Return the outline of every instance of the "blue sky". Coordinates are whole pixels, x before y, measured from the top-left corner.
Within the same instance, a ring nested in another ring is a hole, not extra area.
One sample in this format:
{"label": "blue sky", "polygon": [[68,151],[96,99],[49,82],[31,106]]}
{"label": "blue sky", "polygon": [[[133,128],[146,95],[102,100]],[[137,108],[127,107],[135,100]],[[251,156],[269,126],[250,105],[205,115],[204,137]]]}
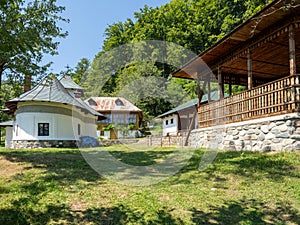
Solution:
{"label": "blue sky", "polygon": [[169,2],[171,0],[59,0],[58,4],[66,7],[66,11],[61,15],[66,18],[70,19],[70,23],[66,23],[60,24],[60,27],[69,32],[69,35],[64,39],[60,39],[59,51],[59,55],[55,56],[46,56],[43,62],[48,62],[52,61],[53,63],[49,72],[58,73],[63,70],[68,64],[72,69],[76,66],[80,59],[84,57],[92,60],[97,53],[101,50],[104,38],[104,29],[110,24],[120,21],[124,21],[128,18],[133,18],[135,12],[139,11],[145,5],[151,6],[153,7],[160,6]]}

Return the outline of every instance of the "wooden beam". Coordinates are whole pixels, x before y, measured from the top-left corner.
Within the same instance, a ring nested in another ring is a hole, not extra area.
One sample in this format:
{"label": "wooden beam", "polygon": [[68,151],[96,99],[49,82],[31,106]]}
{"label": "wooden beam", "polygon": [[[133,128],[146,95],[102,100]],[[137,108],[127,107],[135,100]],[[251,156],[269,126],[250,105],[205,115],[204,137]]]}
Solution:
{"label": "wooden beam", "polygon": [[197,92],[198,98],[197,107],[199,108],[200,106],[203,94],[203,89],[202,91],[200,84],[201,86],[200,82],[201,78],[200,80],[200,75],[201,74],[197,73]]}
{"label": "wooden beam", "polygon": [[184,145],[184,146],[188,146],[188,140],[192,130],[193,130],[193,126],[194,126],[197,114],[196,110],[193,114],[193,115],[192,119],[189,125],[188,131]]}
{"label": "wooden beam", "polygon": [[229,75],[229,95],[232,95],[232,76]]}
{"label": "wooden beam", "polygon": [[295,37],[294,24],[291,24],[289,27],[289,59],[290,75],[295,75],[296,73],[296,63],[295,46]]}
{"label": "wooden beam", "polygon": [[[246,77],[246,72],[248,72],[247,68],[243,69],[244,68],[236,68],[227,66],[223,66],[223,68],[230,69],[230,72],[233,73],[235,73],[233,72],[237,70],[240,71],[245,71],[244,77],[245,75]],[[277,74],[276,74],[264,72],[257,71],[252,69],[252,74],[257,74],[266,75],[270,77],[270,76],[274,77],[276,77],[279,75]],[[238,74],[241,75],[243,76],[243,74]]]}
{"label": "wooden beam", "polygon": [[[287,65],[276,63],[270,62],[254,59],[256,60],[252,59],[252,64],[254,62],[258,62],[259,63],[271,65],[275,66],[286,67],[289,65],[285,64]],[[245,57],[241,57],[241,59],[248,59]]]}
{"label": "wooden beam", "polygon": [[[288,47],[288,45],[283,43],[274,42],[270,42],[270,43],[278,45],[284,47]],[[300,47],[296,46],[295,47],[296,50],[300,50]]]}
{"label": "wooden beam", "polygon": [[248,90],[252,89],[253,85],[253,79],[252,64],[252,57],[250,49],[248,49],[247,54],[247,61],[248,77]]}
{"label": "wooden beam", "polygon": [[207,94],[208,96],[208,102],[212,101],[211,100],[211,89],[210,76],[208,76],[207,86],[208,88]]}
{"label": "wooden beam", "polygon": [[222,70],[220,65],[219,64],[217,73],[218,77],[218,99],[222,99],[223,97],[223,89],[224,91],[223,85]]}

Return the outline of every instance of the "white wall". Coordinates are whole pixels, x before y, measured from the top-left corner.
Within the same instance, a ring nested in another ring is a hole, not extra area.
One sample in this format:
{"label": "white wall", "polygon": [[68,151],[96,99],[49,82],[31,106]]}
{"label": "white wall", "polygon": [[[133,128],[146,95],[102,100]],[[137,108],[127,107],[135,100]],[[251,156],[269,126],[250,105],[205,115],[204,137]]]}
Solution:
{"label": "white wall", "polygon": [[[171,115],[167,117],[163,118],[163,136],[166,136],[168,134],[176,134],[178,131],[178,116],[176,114],[172,114],[174,115]],[[171,121],[173,118],[173,123],[171,123]],[[168,126],[166,123],[168,120]]]}
{"label": "white wall", "polygon": [[10,147],[10,144],[12,140],[13,132],[13,127],[6,127],[6,136],[5,143],[5,147],[8,148]]}
{"label": "white wall", "polygon": [[118,138],[135,138],[135,136],[136,130],[129,130],[128,132],[127,130],[127,135],[125,136],[123,136],[123,132],[121,131],[117,131],[118,133]]}
{"label": "white wall", "polygon": [[[88,136],[97,137],[96,132],[96,127],[97,129],[95,118],[95,116],[89,114],[85,114],[79,109],[71,106],[48,103],[45,103],[49,106],[59,108],[71,109],[77,116],[71,115],[67,115],[55,113],[37,112],[17,112],[16,119],[14,123],[13,132],[13,140],[78,140],[82,136]],[[49,123],[49,136],[38,136],[38,123]],[[23,103],[18,107],[21,108],[26,105],[28,107],[28,103]],[[85,122],[87,118],[90,118],[94,123]],[[78,134],[78,124],[80,124],[80,134]]]}
{"label": "white wall", "polygon": [[110,131],[104,131],[104,137],[109,139],[110,137]]}

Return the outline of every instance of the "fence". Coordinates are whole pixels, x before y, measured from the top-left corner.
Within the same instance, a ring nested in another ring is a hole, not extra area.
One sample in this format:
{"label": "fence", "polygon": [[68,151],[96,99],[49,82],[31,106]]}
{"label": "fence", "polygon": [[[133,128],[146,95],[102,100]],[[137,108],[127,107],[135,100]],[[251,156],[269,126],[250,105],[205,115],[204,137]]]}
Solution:
{"label": "fence", "polygon": [[221,100],[201,105],[198,110],[198,117],[199,127],[208,127],[214,125],[236,122],[257,118],[279,114],[294,112],[298,110],[299,96],[299,75],[288,76],[283,78],[254,88],[228,97]]}

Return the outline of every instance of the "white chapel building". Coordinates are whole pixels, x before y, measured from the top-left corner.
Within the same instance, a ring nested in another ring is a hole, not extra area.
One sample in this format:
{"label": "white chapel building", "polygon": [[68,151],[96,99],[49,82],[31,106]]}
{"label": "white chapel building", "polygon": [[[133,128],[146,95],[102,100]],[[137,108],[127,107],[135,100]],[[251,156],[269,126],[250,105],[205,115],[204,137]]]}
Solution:
{"label": "white chapel building", "polygon": [[6,102],[7,113],[14,115],[14,120],[10,122],[6,122],[6,147],[13,148],[26,148],[49,147],[75,147],[80,139],[80,137],[87,136],[96,138],[97,122],[99,118],[104,117],[80,99],[83,93],[82,88],[75,83],[68,75],[59,80],[53,75],[49,75],[31,90],[22,94],[18,97]]}

